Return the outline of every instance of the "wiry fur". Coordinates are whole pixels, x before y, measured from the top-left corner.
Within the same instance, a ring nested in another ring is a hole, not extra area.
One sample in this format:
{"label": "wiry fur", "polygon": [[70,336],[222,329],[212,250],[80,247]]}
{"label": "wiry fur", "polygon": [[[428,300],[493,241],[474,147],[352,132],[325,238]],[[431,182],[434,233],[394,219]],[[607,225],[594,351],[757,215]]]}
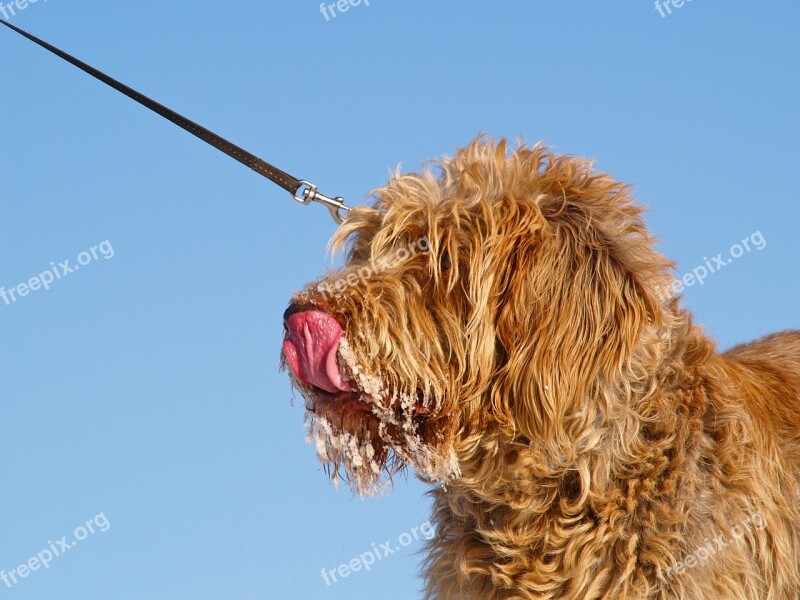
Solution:
{"label": "wiry fur", "polygon": [[[444,600],[674,598],[734,600],[795,600],[800,597],[800,332],[784,332],[721,354],[675,299],[663,298],[672,280],[670,262],[658,253],[627,188],[580,159],[554,155],[542,146],[520,147],[509,154],[505,143],[480,140],[419,174],[396,176],[376,192],[373,207],[354,209],[333,242],[349,248],[344,269],[310,285],[294,301],[335,315],[345,330],[344,368],[358,388],[364,410],[346,410],[303,388],[322,456],[347,475],[358,492],[375,491],[381,473],[410,462],[424,479],[440,483],[432,491],[437,535],[429,544],[425,570],[428,597]],[[757,513],[767,525],[747,528],[741,538],[679,575],[669,568],[721,535],[728,537]],[[391,257],[393,261],[331,294],[318,284],[331,283]],[[395,260],[397,251],[425,238],[430,251]],[[344,435],[348,442],[331,447]]]}

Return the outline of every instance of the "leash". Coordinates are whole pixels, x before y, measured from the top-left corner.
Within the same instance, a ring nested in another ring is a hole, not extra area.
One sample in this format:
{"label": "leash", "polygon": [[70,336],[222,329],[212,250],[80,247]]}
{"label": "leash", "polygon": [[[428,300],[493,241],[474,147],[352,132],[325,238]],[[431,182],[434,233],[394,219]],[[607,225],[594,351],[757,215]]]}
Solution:
{"label": "leash", "polygon": [[255,171],[290,193],[293,199],[300,204],[307,205],[313,202],[318,202],[326,207],[335,221],[341,224],[350,208],[345,206],[343,197],[331,198],[319,192],[317,186],[309,181],[295,178],[238,146],[174,111],[116,80],[87,64],[0,18],[1,23],[21,35],[154,112]]}

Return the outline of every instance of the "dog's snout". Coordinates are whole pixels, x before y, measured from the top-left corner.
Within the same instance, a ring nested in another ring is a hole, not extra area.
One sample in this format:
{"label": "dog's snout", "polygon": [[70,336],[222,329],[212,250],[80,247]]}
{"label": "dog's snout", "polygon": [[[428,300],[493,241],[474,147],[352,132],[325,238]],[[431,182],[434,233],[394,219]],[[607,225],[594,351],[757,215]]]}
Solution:
{"label": "dog's snout", "polygon": [[337,359],[340,341],[343,335],[343,329],[334,317],[327,313],[317,310],[298,310],[296,306],[290,306],[287,312],[293,311],[285,320],[286,336],[283,343],[284,355],[289,368],[301,383],[314,386],[329,393],[348,392],[352,389],[343,378]]}

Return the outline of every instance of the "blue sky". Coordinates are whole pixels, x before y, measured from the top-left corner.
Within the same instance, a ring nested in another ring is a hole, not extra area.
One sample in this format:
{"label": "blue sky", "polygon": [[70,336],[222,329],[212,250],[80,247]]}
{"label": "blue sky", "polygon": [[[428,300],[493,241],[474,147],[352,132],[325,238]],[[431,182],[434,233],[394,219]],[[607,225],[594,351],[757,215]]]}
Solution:
{"label": "blue sky", "polygon": [[[163,599],[419,598],[417,543],[328,587],[319,574],[424,524],[429,510],[424,486],[414,479],[397,481],[393,493],[363,502],[331,487],[305,440],[301,402],[292,403],[288,378],[278,370],[282,312],[292,292],[325,268],[326,243],[335,226],[322,208],[295,206],[281,189],[5,29],[0,31],[3,82],[0,88],[0,285],[8,289],[64,262],[87,261],[75,272],[0,308],[0,466],[0,570],[10,571],[102,514],[109,524],[9,588],[0,581],[0,598]],[[478,133],[546,141],[560,151],[596,158],[599,167],[632,184],[663,249],[686,273],[759,231],[765,242],[685,291],[685,302],[723,347],[784,328],[799,328],[797,250],[800,77],[797,3],[693,0],[662,18],[651,3],[441,2],[372,0],[326,21],[316,1],[226,3],[178,0],[160,3],[41,0],[18,12],[11,21],[74,54],[328,192],[358,204],[400,163],[407,170],[469,141]]]}

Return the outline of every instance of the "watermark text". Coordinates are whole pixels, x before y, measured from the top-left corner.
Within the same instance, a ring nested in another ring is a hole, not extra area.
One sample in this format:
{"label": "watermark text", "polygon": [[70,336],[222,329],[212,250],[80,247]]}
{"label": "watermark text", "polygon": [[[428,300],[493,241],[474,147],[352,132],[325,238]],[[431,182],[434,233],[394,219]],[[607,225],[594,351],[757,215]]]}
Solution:
{"label": "watermark text", "polygon": [[688,569],[703,565],[715,555],[723,551],[732,544],[744,537],[748,530],[754,528],[762,530],[768,525],[760,512],[748,517],[741,523],[733,527],[731,532],[732,538],[727,538],[723,533],[712,540],[705,540],[705,545],[699,547],[693,552],[687,555],[681,560],[674,563],[665,571],[658,567],[658,576],[663,580],[665,572],[668,580],[673,581],[674,575],[682,576]]}
{"label": "watermark text", "polygon": [[114,250],[109,240],[105,240],[99,244],[91,247],[88,251],[81,252],[77,257],[76,264],[72,264],[70,259],[60,262],[51,261],[50,268],[29,279],[28,281],[20,283],[13,287],[8,289],[0,286],[0,299],[8,306],[27,296],[32,292],[43,290],[48,291],[53,283],[77,271],[102,257],[106,260],[113,258],[115,254]]}
{"label": "watermark text", "polygon": [[330,586],[358,571],[370,571],[376,561],[380,561],[421,539],[430,540],[435,536],[435,531],[430,522],[426,522],[400,535],[397,540],[397,544],[393,545],[390,539],[381,544],[372,543],[370,549],[347,562],[341,564],[337,567],[332,569],[321,568],[321,576],[326,586]]}
{"label": "watermark text", "polygon": [[98,532],[105,533],[112,526],[104,513],[100,513],[74,529],[72,540],[68,541],[66,535],[55,541],[48,540],[48,546],[27,560],[8,572],[0,569],[0,580],[10,589],[26,578],[32,573],[41,569],[49,570],[51,561],[72,549],[92,535]]}
{"label": "watermark text", "polygon": [[690,287],[696,284],[704,285],[706,279],[711,275],[718,272],[746,254],[753,251],[761,251],[766,247],[767,241],[759,230],[731,246],[726,257],[721,252],[710,258],[703,256],[704,263],[695,267],[678,278],[670,285],[666,286],[659,290],[660,299],[666,300],[682,292],[685,287]]}

